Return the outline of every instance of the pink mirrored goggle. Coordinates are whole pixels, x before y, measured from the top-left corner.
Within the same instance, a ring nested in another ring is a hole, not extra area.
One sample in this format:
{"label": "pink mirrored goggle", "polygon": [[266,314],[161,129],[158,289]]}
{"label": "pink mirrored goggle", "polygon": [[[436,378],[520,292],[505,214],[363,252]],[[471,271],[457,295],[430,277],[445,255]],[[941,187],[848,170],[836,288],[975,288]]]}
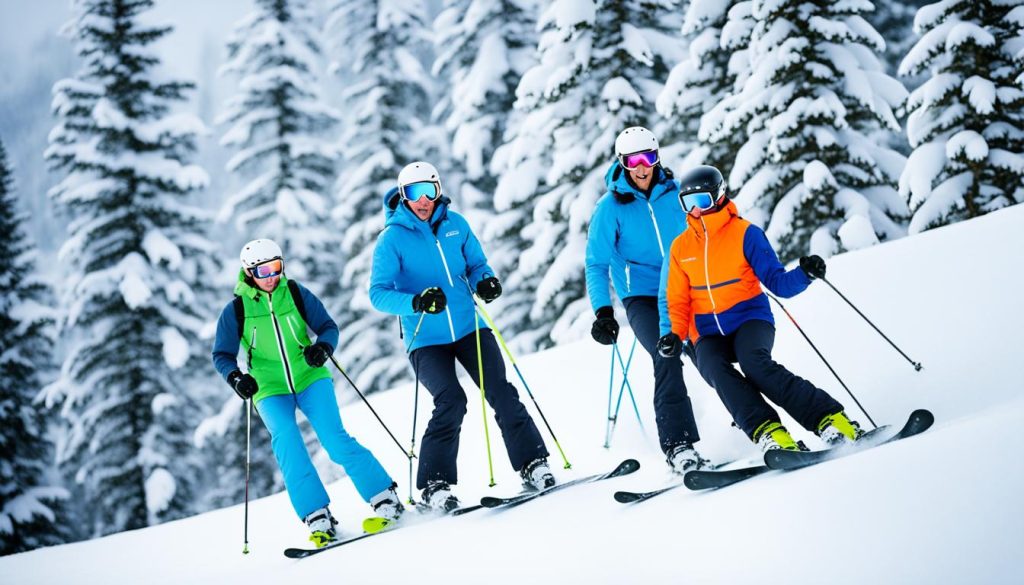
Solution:
{"label": "pink mirrored goggle", "polygon": [[632,171],[642,165],[652,168],[659,162],[659,154],[657,150],[651,150],[624,155],[619,156],[620,164],[626,169]]}

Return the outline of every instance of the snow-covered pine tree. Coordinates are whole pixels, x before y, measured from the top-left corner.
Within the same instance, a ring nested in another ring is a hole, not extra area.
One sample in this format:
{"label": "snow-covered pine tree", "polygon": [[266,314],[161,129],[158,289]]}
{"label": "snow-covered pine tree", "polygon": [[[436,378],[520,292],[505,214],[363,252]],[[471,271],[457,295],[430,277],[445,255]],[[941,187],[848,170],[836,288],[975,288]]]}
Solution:
{"label": "snow-covered pine tree", "polygon": [[915,75],[930,69],[932,76],[909,96],[907,134],[913,150],[900,180],[900,193],[907,197],[913,214],[909,231],[913,233],[974,217],[1024,201],[1024,66],[1024,0],[944,0],[919,9],[914,24],[921,38],[901,64],[900,75]]}
{"label": "snow-covered pine tree", "polygon": [[891,110],[905,99],[906,91],[899,82],[885,74],[875,53],[882,49],[883,40],[861,15],[873,7],[867,0],[844,0],[840,2],[808,2],[800,0],[754,0],[751,6],[754,23],[748,52],[750,73],[740,88],[708,113],[703,130],[713,142],[737,132],[747,136],[728,175],[740,211],[753,222],[763,226],[785,262],[812,252],[826,257],[841,251],[860,248],[904,234],[901,222],[907,215],[906,207],[894,186],[906,159],[877,140],[880,130],[899,131],[899,125]]}
{"label": "snow-covered pine tree", "polygon": [[545,8],[538,24],[543,29],[538,46],[541,62],[525,73],[517,90],[517,107],[527,112],[502,153],[506,165],[501,176],[495,202],[506,230],[515,239],[505,244],[512,250],[522,250],[516,270],[508,278],[509,289],[521,289],[531,301],[526,327],[520,322],[520,339],[539,347],[579,337],[592,320],[585,290],[583,266],[587,227],[596,202],[605,190],[604,174],[614,159],[614,139],[623,128],[635,125],[653,127],[658,118],[653,104],[671,67],[684,56],[678,33],[681,20],[675,0],[603,2],[556,0]]}
{"label": "snow-covered pine tree", "polygon": [[[346,263],[341,275],[343,294],[334,306],[341,331],[338,359],[363,392],[382,389],[409,375],[409,363],[400,357],[404,352],[396,320],[375,310],[369,301],[368,285],[375,239],[384,226],[383,196],[395,183],[403,165],[428,156],[436,149],[423,146],[423,132],[430,113],[429,97],[433,81],[424,69],[422,59],[432,53],[427,39],[426,8],[421,0],[343,0],[333,3],[326,25],[327,34],[334,44],[335,68],[343,82],[344,128],[340,143],[344,158],[343,171],[337,183],[337,205],[332,215],[334,224],[344,233],[340,254]],[[443,190],[446,182],[444,169],[439,167]]]}
{"label": "snow-covered pine tree", "polygon": [[238,77],[238,92],[229,99],[217,122],[229,126],[220,143],[238,151],[228,162],[227,170],[250,181],[226,200],[217,220],[232,220],[246,240],[262,237],[274,239],[285,252],[288,275],[302,281],[327,302],[339,294],[336,284],[339,265],[335,262],[338,230],[329,221],[330,202],[329,191],[337,170],[338,152],[329,133],[337,126],[341,115],[324,101],[319,77],[324,56],[316,17],[306,0],[257,0],[254,11],[237,23],[228,41],[228,59],[220,74]]}
{"label": "snow-covered pine tree", "polygon": [[4,145],[0,141],[0,256],[6,260],[0,265],[0,556],[61,543],[71,536],[62,503],[69,495],[55,480],[52,473],[54,460],[47,413],[36,400],[46,380],[55,369],[53,354],[54,341],[53,334],[54,317],[50,289],[36,274],[35,245],[24,232],[25,215],[18,211],[11,170]]}
{"label": "snow-covered pine tree", "polygon": [[210,260],[218,250],[204,235],[209,220],[203,212],[186,204],[188,195],[208,183],[205,171],[188,161],[203,125],[193,116],[172,111],[192,85],[156,75],[159,60],[149,47],[171,29],[140,24],[152,0],[75,0],[75,19],[66,27],[83,65],[75,77],[55,83],[53,108],[58,120],[45,156],[67,174],[51,191],[55,203],[70,219],[69,236],[59,252],[64,263],[60,285],[66,311],[61,320],[63,342],[67,350],[59,379],[47,388],[47,401],[62,403],[61,413],[67,426],[58,445],[58,459],[74,477],[75,489],[89,503],[83,531],[94,536],[139,527],[191,513],[197,475],[190,445],[192,431],[205,406],[195,400],[194,374],[209,362],[207,346],[197,338],[208,316],[206,276],[214,271]]}
{"label": "snow-covered pine tree", "polygon": [[493,209],[493,195],[498,179],[489,166],[496,149],[502,142],[510,116],[514,115],[515,89],[522,75],[532,63],[537,38],[534,33],[536,0],[447,0],[444,9],[434,21],[434,41],[437,57],[433,65],[433,74],[442,78],[447,91],[438,110],[451,137],[453,158],[461,169],[466,180],[460,191],[460,201],[465,208]]}
{"label": "snow-covered pine tree", "polygon": [[[673,68],[657,101],[658,112],[669,120],[668,129],[660,138],[662,144],[682,143],[691,152],[686,158],[686,163],[711,165],[726,170],[732,168],[735,155],[745,137],[742,133],[731,133],[720,136],[717,142],[707,142],[699,133],[701,118],[730,93],[737,83],[738,74],[748,71],[743,66],[753,21],[750,17],[751,0],[694,0],[688,5],[682,31],[688,45],[688,56]],[[705,140],[698,144],[698,137]]]}
{"label": "snow-covered pine tree", "polygon": [[[531,304],[528,291],[518,286],[510,286],[508,279],[517,263],[519,252],[514,245],[518,238],[518,230],[504,221],[494,221],[495,197],[501,166],[501,155],[496,153],[509,129],[519,125],[523,112],[514,109],[516,87],[525,71],[535,65],[537,1],[533,0],[450,0],[434,23],[437,58],[434,64],[434,74],[442,76],[449,91],[440,108],[452,137],[454,166],[462,170],[465,180],[459,188],[459,210],[467,215],[483,244],[491,266],[505,283],[504,294],[491,312],[503,330],[517,331]],[[504,214],[501,219],[506,220],[513,216],[523,219],[525,214],[518,211],[513,214]]]}

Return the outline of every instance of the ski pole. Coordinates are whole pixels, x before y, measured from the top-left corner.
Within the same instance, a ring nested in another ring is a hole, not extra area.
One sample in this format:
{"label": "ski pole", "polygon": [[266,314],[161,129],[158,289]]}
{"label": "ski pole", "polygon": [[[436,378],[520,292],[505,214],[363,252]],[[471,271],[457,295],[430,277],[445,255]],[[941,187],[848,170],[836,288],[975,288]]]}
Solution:
{"label": "ski pole", "polygon": [[614,380],[615,368],[615,348],[613,343],[611,355],[610,356],[610,365],[609,386],[606,425],[606,437],[604,445],[606,449],[610,448],[611,427],[614,421],[612,413],[612,401]]}
{"label": "ski pole", "polygon": [[784,306],[776,297],[768,293],[764,293],[770,298],[776,302],[794,325],[804,338],[811,346],[820,359],[822,360],[834,376],[854,401],[867,418],[876,429],[878,426],[861,404],[818,349]]}
{"label": "ski pole", "polygon": [[466,284],[468,289],[486,323],[491,329],[508,357],[514,368],[527,393],[533,402],[556,446],[563,460],[565,469],[571,469],[571,465],[566,456],[559,442],[538,403],[529,387],[503,337],[484,307],[484,303],[470,286],[467,278],[462,275],[462,279]]}
{"label": "ski pole", "polygon": [[479,325],[480,315],[479,311],[475,311],[474,319],[477,355],[478,378],[481,396],[482,411],[485,434],[485,439],[490,477],[489,487],[493,487],[497,484],[494,479],[491,447],[489,437],[489,427],[487,417],[487,405],[485,397],[485,389],[480,336],[480,329]]}
{"label": "ski pole", "polygon": [[250,448],[251,426],[251,398],[246,400],[245,404],[246,408],[246,468],[244,518],[244,537],[243,554],[249,554],[248,541],[248,520],[250,471]]}
{"label": "ski pole", "polygon": [[[409,452],[407,456],[409,459],[409,494],[408,503],[415,506],[415,501],[413,497],[413,459],[415,456],[416,427],[418,415],[418,406],[419,376],[418,367],[413,363],[415,383],[414,384],[414,407],[412,425],[412,432]],[[413,347],[416,338],[419,332],[426,314],[424,311],[420,317],[411,339],[409,347]]]}
{"label": "ski pole", "polygon": [[408,457],[414,457],[414,455],[406,454],[404,449],[398,440],[381,418],[351,378],[347,374],[333,355],[329,355],[329,359],[348,382],[355,391],[373,414],[404,455]]}
{"label": "ski pole", "polygon": [[892,341],[866,316],[844,295],[826,278],[822,277],[820,279],[824,282],[841,298],[880,335],[903,357],[914,367],[915,371],[922,371],[922,366],[920,362],[915,362]]}
{"label": "ski pole", "polygon": [[612,343],[612,368],[614,373],[615,360],[617,356],[618,358],[624,379],[620,387],[613,414],[611,408],[611,387],[612,383],[610,381],[609,400],[609,423],[606,435],[605,448],[610,448],[610,443],[617,421],[624,391],[628,388],[637,418],[639,424],[643,433],[645,431],[631,387],[628,381],[628,373],[635,350],[636,344],[636,340],[634,337],[634,342],[631,348],[630,354],[623,367],[621,354],[618,349],[617,343]]}
{"label": "ski pole", "polygon": [[632,405],[640,427],[643,432],[646,432],[642,421],[631,385],[628,380],[628,374],[635,350],[637,341],[635,337],[627,360],[624,365],[621,354],[616,345],[615,350],[620,365],[623,369],[623,374],[624,378],[622,386],[620,386],[620,391],[615,414],[616,420],[619,412],[619,407],[624,389],[628,390],[631,400]]}

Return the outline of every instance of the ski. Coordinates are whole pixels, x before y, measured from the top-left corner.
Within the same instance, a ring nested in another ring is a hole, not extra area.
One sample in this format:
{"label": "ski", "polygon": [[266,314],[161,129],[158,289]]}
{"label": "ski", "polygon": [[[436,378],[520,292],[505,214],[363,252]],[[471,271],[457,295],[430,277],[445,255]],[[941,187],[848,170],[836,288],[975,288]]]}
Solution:
{"label": "ski", "polygon": [[684,485],[689,489],[695,491],[722,488],[759,475],[770,470],[766,465],[761,464],[741,468],[713,470],[696,470],[687,472],[683,478]]}
{"label": "ski", "polygon": [[592,475],[574,479],[543,490],[524,493],[505,498],[486,496],[481,499],[481,506],[488,508],[506,508],[513,507],[542,496],[576,485],[598,481],[628,475],[638,470],[640,466],[639,462],[634,459],[627,459],[610,472]]}
{"label": "ski", "polygon": [[813,451],[797,451],[775,450],[769,451],[764,455],[765,465],[771,469],[784,470],[794,470],[841,457],[867,449],[917,435],[927,430],[934,422],[934,415],[927,410],[919,409],[911,413],[903,427],[893,435],[887,437],[885,431],[888,427],[884,426],[869,432],[855,443],[828,449]]}
{"label": "ski", "polygon": [[446,514],[414,513],[418,517],[397,522],[378,517],[365,518],[362,524],[364,533],[346,538],[321,548],[306,549],[302,548],[285,548],[284,555],[289,558],[302,559],[329,550],[374,536],[399,529],[403,527],[444,517],[461,515],[481,509],[481,504],[459,508]]}
{"label": "ski", "polygon": [[[614,499],[621,503],[635,503],[644,501],[672,490],[684,485],[685,478],[683,481],[676,481],[665,487],[650,491],[644,492],[619,491],[614,493]],[[714,471],[734,463],[734,461],[730,461],[708,467],[703,470],[707,471]]]}

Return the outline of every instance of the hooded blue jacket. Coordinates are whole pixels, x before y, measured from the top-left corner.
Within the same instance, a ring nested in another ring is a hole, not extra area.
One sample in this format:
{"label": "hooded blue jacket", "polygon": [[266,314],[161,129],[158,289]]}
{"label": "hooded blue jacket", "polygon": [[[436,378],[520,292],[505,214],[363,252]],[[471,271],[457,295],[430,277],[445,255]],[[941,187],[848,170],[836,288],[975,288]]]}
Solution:
{"label": "hooded blue jacket", "polygon": [[[410,352],[420,347],[452,343],[474,331],[475,323],[475,305],[471,292],[482,279],[493,275],[479,242],[463,216],[448,209],[450,201],[446,196],[439,199],[430,221],[421,221],[401,200],[397,188],[392,188],[384,197],[385,228],[378,238],[374,252],[369,294],[371,302],[377,310],[401,316],[406,349]],[[447,299],[446,310],[437,314],[426,314],[418,334],[412,339],[421,315],[412,310],[413,297],[429,287],[441,287]]]}
{"label": "hooded blue jacket", "polygon": [[636,296],[655,296],[659,298],[660,332],[666,334],[671,331],[664,291],[662,273],[672,242],[687,228],[686,217],[677,198],[679,185],[662,166],[656,167],[655,181],[649,196],[628,183],[626,171],[615,161],[606,173],[607,192],[598,202],[589,227],[586,254],[586,281],[588,293],[593,310],[613,304],[609,293],[609,274],[620,299]]}

